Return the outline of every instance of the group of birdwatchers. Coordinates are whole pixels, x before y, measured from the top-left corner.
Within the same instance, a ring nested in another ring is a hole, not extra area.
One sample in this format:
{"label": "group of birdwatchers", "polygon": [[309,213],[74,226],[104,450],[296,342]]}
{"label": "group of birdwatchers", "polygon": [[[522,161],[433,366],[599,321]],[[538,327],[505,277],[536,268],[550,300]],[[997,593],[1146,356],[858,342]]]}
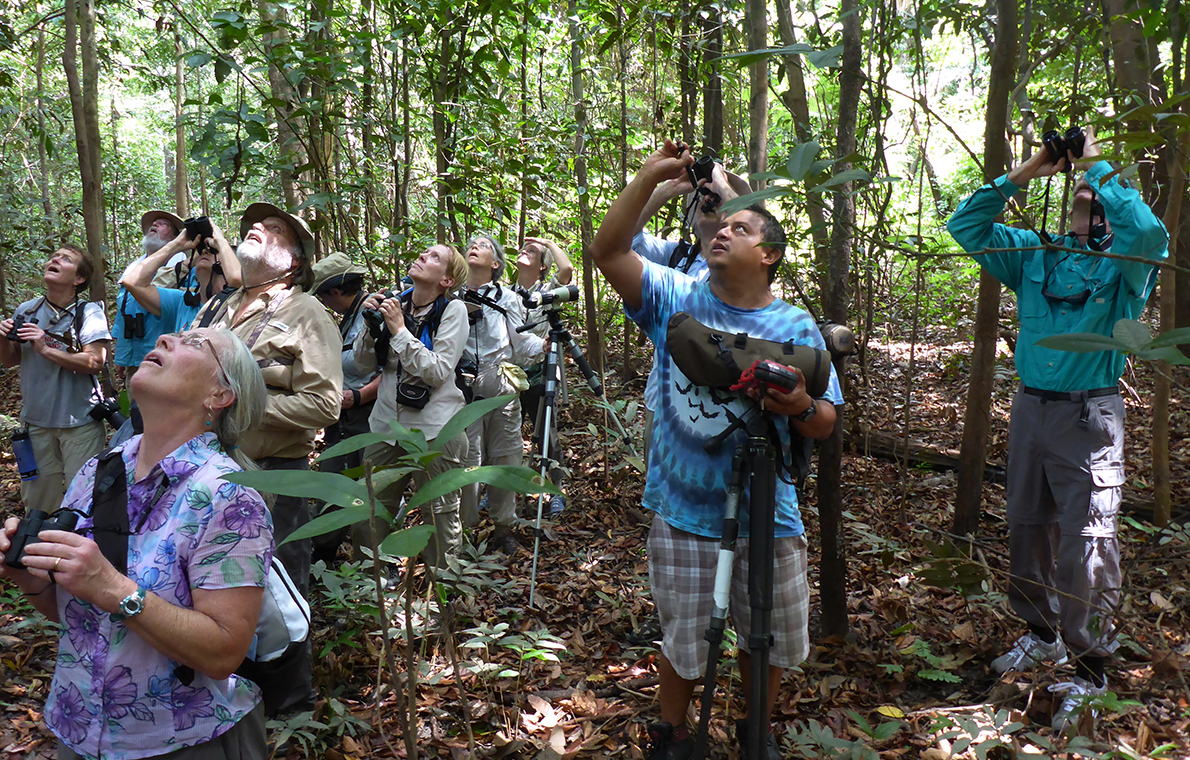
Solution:
{"label": "group of birdwatchers", "polygon": [[[517,292],[569,285],[574,271],[560,245],[528,237],[515,257],[515,284],[499,238],[478,234],[463,248],[432,244],[411,263],[403,285],[368,287],[366,267],[339,252],[314,261],[314,237],[301,217],[266,203],[253,203],[241,215],[236,247],[214,223],[195,236],[174,213],[150,210],[142,219],[144,253],[122,273],[110,331],[103,304],[83,300],[94,268],[85,250],[62,244],[43,268],[44,291],[0,324],[0,361],[20,370],[22,413],[37,473],[20,484],[26,510],[75,510],[82,518],[73,530],[44,530],[24,549],[23,566],[0,569],[63,634],[43,716],[64,758],[267,758],[264,709],[257,684],[235,672],[251,649],[274,553],[304,596],[314,555],[333,560],[347,536],[279,543],[312,517],[307,498],[262,495],[221,478],[240,469],[306,470],[320,430],[328,445],[363,432],[389,433],[394,421],[433,442],[453,415],[474,399],[513,396],[447,442],[426,473],[385,487],[379,501],[395,516],[405,489],[451,467],[522,463],[522,411],[535,418],[542,394],[549,328]],[[964,200],[948,223],[955,241],[1017,296],[1020,330],[1015,361],[1021,384],[1013,403],[1008,473],[1009,603],[1026,631],[989,665],[999,672],[1070,663],[1052,728],[1065,731],[1107,685],[1107,663],[1118,641],[1112,613],[1121,598],[1117,523],[1123,467],[1124,407],[1116,386],[1125,362],[1119,352],[1067,353],[1036,346],[1038,339],[1067,332],[1109,333],[1116,320],[1140,315],[1167,250],[1167,230],[1088,137],[1082,156],[1037,154]],[[649,583],[660,622],[659,719],[647,727],[648,759],[677,760],[694,755],[694,728],[686,718],[709,652],[703,635],[716,603],[713,592],[737,431],[719,448],[704,446],[732,420],[760,406],[786,438],[823,439],[832,434],[843,398],[835,372],[818,398],[795,367],[796,386],[727,394],[694,386],[670,353],[666,326],[679,311],[714,330],[823,349],[821,332],[807,312],[776,297],[772,286],[788,245],[782,223],[759,203],[725,215],[722,203],[748,193],[748,183],[718,165],[694,186],[689,149],[665,140],[608,209],[589,253],[656,351],[647,389],[645,506],[654,513],[648,540]],[[743,706],[756,725],[767,726],[785,672],[808,656],[807,544],[794,486],[779,478],[775,495],[773,589],[767,699]],[[1071,167],[1079,169],[1067,234],[1054,238],[994,221],[1030,181]],[[424,504],[420,519],[436,528],[424,558],[440,565],[481,521],[478,485]],[[751,692],[747,492],[728,599],[746,694]],[[134,402],[134,434],[109,447],[105,423],[92,417],[109,352]],[[519,551],[516,495],[488,485],[489,544],[509,555]],[[696,193],[714,202],[690,203],[692,246],[645,233],[649,219],[669,201]],[[328,471],[395,462],[406,452],[390,441],[318,465]],[[284,715],[315,703],[308,638],[293,687],[276,710]],[[364,521],[350,529],[351,552],[362,559],[383,526]],[[780,758],[777,737],[770,731],[752,760]],[[11,515],[0,533],[0,549],[8,553],[20,521]],[[546,452],[554,480],[561,479],[561,453]],[[736,721],[741,745],[748,722]]]}

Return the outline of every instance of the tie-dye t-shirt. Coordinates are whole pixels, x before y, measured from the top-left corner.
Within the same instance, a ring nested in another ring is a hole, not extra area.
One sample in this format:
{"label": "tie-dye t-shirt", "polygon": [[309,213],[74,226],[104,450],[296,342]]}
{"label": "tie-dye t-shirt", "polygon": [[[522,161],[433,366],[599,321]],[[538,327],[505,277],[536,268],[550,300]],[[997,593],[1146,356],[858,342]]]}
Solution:
{"label": "tie-dye t-shirt", "polygon": [[[120,622],[112,622],[108,613],[59,589],[57,601],[63,632],[45,714],[48,727],[66,745],[84,757],[123,760],[153,756],[204,743],[226,732],[261,701],[258,686],[235,675],[217,681],[197,671],[190,683],[183,683],[174,672],[178,665]],[[264,586],[273,548],[272,518],[257,492],[219,479],[241,468],[223,453],[213,433],[206,433],[192,439],[161,460],[143,480],[134,481],[140,435],[121,445],[129,486],[129,526],[128,575],[148,591],[179,607],[193,608],[191,590]],[[91,459],[74,479],[62,505],[90,515],[97,460]],[[78,531],[87,534],[92,523],[89,516],[79,522]]]}
{"label": "tie-dye t-shirt", "polygon": [[[704,451],[703,444],[726,429],[733,414],[737,418],[755,405],[734,392],[726,393],[693,384],[674,363],[666,342],[666,329],[671,315],[683,311],[710,328],[778,342],[788,341],[825,350],[825,345],[816,324],[806,312],[778,299],[763,309],[742,309],[726,304],[713,295],[707,283],[644,260],[641,309],[637,312],[626,306],[626,312],[654,342],[660,376],[659,393],[643,505],[659,514],[671,526],[700,536],[720,537],[724,506],[734,450],[747,438],[742,430],[734,431],[714,455]],[[799,536],[804,532],[793,484],[777,479],[775,536]],[[842,394],[833,369],[825,398],[837,405],[842,404]],[[741,535],[748,536],[748,494],[746,490],[740,505]],[[789,442],[788,421],[783,415],[774,417],[781,441]]]}

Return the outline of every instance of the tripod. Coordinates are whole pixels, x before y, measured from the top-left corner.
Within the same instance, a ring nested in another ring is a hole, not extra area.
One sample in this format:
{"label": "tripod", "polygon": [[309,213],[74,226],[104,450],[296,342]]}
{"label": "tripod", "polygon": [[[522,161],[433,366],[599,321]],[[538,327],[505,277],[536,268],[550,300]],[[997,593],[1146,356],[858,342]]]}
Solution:
{"label": "tripod", "polygon": [[779,452],[768,438],[770,420],[759,403],[754,411],[733,419],[728,428],[705,444],[708,453],[715,453],[731,432],[744,427],[748,438],[734,452],[713,594],[714,606],[710,623],[705,635],[709,648],[701,702],[700,716],[693,758],[699,760],[706,756],[710,715],[716,686],[717,670],[728,611],[738,528],[738,509],[747,476],[750,522],[748,587],[751,610],[751,633],[747,643],[751,658],[751,682],[748,696],[747,741],[744,758],[762,760],[769,730],[768,690],[770,652],[773,642],[771,623],[774,595],[774,580],[776,485]]}
{"label": "tripod", "polygon": [[[556,419],[556,403],[563,363],[563,350],[566,349],[582,373],[593,393],[607,404],[601,379],[591,368],[577,342],[562,323],[558,308],[547,308],[544,313],[550,327],[547,339],[546,364],[544,376],[544,392],[539,405],[534,434],[540,460],[542,481],[546,479],[552,466],[561,466],[550,455],[551,434],[556,437],[556,433],[553,429]],[[541,526],[545,496],[544,492],[538,494],[534,537],[529,606],[533,607],[535,599],[535,586],[540,540],[543,533]],[[611,415],[625,441],[630,440],[617,416]],[[538,325],[541,321],[520,326],[517,332],[524,332]]]}

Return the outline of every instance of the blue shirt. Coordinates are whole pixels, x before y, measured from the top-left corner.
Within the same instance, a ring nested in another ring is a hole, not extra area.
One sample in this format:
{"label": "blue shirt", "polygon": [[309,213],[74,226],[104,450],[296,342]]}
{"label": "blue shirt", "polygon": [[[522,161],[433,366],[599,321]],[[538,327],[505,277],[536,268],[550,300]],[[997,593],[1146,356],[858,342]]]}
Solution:
{"label": "blue shirt", "polygon": [[[633,239],[632,248],[645,260],[667,267],[671,258],[678,245],[678,241],[668,241],[641,230]],[[655,351],[653,364],[647,382],[644,397],[645,406],[647,410],[655,412],[659,395],[659,378],[657,357]],[[706,280],[709,275],[709,270],[700,249],[686,273],[697,280]]]}
{"label": "blue shirt", "polygon": [[[646,261],[642,279],[642,305],[639,311],[625,310],[656,345],[660,392],[643,501],[644,506],[658,513],[671,526],[700,536],[719,537],[722,531],[723,510],[734,450],[746,437],[742,430],[735,431],[714,455],[706,453],[702,444],[722,432],[730,422],[726,410],[739,417],[755,405],[734,392],[725,393],[692,384],[672,360],[666,340],[668,321],[679,310],[712,328],[778,342],[788,341],[825,350],[824,340],[812,318],[805,311],[777,299],[763,309],[741,309],[722,302],[711,291],[708,283]],[[804,533],[793,485],[778,479],[776,497],[776,537],[798,536]],[[833,368],[826,398],[836,405],[843,404],[838,381]],[[744,493],[740,506],[741,535],[748,535],[748,492]],[[789,441],[787,417],[774,416],[780,438]]]}
{"label": "blue shirt", "polygon": [[[1023,385],[1046,390],[1064,392],[1116,386],[1126,364],[1123,353],[1116,351],[1078,353],[1038,347],[1037,340],[1056,334],[1086,332],[1110,336],[1118,319],[1138,319],[1156,282],[1156,266],[1065,251],[1044,251],[1037,233],[993,222],[1019,188],[1004,176],[981,188],[959,206],[947,224],[952,236],[982,267],[1017,294],[1020,332],[1014,361]],[[1087,171],[1085,177],[1098,194],[1114,237],[1107,251],[1157,261],[1167,258],[1168,232],[1137,192],[1117,177],[1103,181],[1114,167],[1102,160]],[[1078,305],[1043,296],[1043,289],[1053,295],[1068,297],[1091,291],[1085,303]],[[1069,234],[1053,241],[1060,246],[1089,250],[1085,244]],[[979,254],[983,249],[1018,249],[1032,249]]]}
{"label": "blue shirt", "polygon": [[193,306],[186,305],[184,301],[185,291],[177,289],[157,287],[160,302],[162,334],[188,331],[190,327],[201,308],[201,304]]}
{"label": "blue shirt", "polygon": [[[148,352],[152,349],[160,335],[169,331],[162,328],[161,320],[143,308],[122,285],[117,293],[113,334],[116,340],[112,359],[117,366],[134,367],[138,366]],[[144,337],[139,338],[133,337],[125,338],[125,324],[126,318],[130,320],[138,314],[144,314]]]}

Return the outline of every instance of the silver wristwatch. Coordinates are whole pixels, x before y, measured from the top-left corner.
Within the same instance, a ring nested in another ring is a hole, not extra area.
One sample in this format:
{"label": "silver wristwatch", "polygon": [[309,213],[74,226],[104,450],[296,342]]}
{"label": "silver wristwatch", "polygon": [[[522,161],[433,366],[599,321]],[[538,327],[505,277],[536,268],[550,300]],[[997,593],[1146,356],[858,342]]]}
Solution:
{"label": "silver wristwatch", "polygon": [[144,610],[146,593],[146,589],[138,586],[137,590],[126,597],[121,601],[116,612],[110,613],[110,618],[112,622],[120,622],[140,614]]}

